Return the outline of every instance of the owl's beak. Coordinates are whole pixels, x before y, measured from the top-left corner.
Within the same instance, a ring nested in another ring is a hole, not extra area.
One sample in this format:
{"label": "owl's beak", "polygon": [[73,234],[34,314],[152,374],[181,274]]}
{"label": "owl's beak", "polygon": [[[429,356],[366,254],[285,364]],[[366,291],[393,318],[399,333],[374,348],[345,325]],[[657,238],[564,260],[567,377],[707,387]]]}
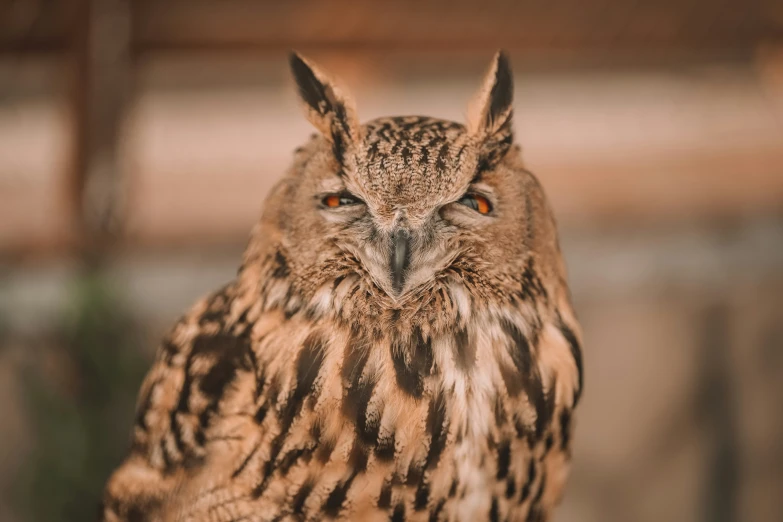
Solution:
{"label": "owl's beak", "polygon": [[390,266],[393,291],[399,296],[404,286],[408,266],[410,262],[410,246],[411,238],[409,232],[403,228],[398,228],[392,233]]}

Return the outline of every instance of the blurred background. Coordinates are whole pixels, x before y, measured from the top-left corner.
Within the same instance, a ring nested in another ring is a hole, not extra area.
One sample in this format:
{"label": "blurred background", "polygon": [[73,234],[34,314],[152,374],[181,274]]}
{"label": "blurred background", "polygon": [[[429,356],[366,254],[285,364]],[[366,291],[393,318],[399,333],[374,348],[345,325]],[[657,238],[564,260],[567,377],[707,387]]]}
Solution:
{"label": "blurred background", "polygon": [[516,75],[516,128],[529,165],[547,190],[558,216],[576,304],[585,334],[586,388],[578,419],[572,480],[556,520],[594,522],[661,521],[769,522],[783,520],[783,6],[779,0],[600,0],[397,2],[194,0],[0,0],[0,521],[94,520],[102,483],[126,450],[136,391],[162,333],[199,296],[230,280],[267,191],[288,165],[293,151],[312,131],[298,109],[286,65],[287,50],[295,47],[338,75],[354,90],[362,119],[395,114],[422,114],[459,120],[495,49],[508,49]]}

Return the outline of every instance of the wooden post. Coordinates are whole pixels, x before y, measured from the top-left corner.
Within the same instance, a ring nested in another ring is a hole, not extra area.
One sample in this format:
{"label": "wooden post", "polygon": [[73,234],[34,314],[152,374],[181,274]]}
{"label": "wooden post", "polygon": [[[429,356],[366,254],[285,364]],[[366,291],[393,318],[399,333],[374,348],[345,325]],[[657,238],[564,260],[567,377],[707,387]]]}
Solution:
{"label": "wooden post", "polygon": [[118,159],[125,103],[128,96],[131,76],[130,63],[130,8],[127,0],[78,0],[72,20],[71,35],[72,97],[74,149],[73,164],[69,196],[78,229],[76,234],[81,253],[88,264],[100,261],[121,230],[124,189],[120,163]]}

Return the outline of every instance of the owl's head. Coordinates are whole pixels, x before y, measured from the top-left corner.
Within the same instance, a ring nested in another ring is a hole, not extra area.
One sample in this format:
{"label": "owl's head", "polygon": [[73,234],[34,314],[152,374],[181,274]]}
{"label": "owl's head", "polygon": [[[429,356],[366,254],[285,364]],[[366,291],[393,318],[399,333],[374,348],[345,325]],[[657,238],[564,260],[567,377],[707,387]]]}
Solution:
{"label": "owl's head", "polygon": [[508,58],[500,51],[494,58],[479,89],[471,101],[465,124],[420,116],[380,118],[361,125],[351,94],[310,61],[292,53],[290,64],[306,116],[319,132],[296,152],[293,167],[267,199],[264,221],[273,231],[271,239],[283,251],[287,268],[298,287],[318,288],[344,279],[347,273],[359,275],[394,307],[432,289],[450,277],[470,282],[473,288],[496,293],[519,290],[519,278],[533,255],[557,255],[554,227],[542,192],[534,177],[522,167],[518,147],[513,145],[512,120],[513,81]]}

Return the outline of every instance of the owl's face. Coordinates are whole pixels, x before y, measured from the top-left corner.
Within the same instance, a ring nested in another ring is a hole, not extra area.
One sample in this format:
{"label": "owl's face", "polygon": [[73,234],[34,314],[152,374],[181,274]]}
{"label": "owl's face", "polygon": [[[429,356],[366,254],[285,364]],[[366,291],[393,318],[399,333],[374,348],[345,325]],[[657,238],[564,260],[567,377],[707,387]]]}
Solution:
{"label": "owl's face", "polygon": [[384,292],[392,303],[400,303],[433,287],[435,282],[446,280],[453,269],[469,267],[476,284],[503,284],[505,272],[519,271],[519,263],[531,245],[525,240],[530,222],[538,188],[534,178],[520,167],[518,148],[512,147],[511,120],[511,74],[503,54],[496,58],[474,102],[472,115],[467,125],[424,117],[381,118],[359,125],[350,98],[309,63],[294,54],[291,65],[309,118],[321,132],[297,152],[293,169],[271,195],[267,205],[267,216],[275,216],[292,275],[317,286],[345,277],[346,272],[358,273]]}

